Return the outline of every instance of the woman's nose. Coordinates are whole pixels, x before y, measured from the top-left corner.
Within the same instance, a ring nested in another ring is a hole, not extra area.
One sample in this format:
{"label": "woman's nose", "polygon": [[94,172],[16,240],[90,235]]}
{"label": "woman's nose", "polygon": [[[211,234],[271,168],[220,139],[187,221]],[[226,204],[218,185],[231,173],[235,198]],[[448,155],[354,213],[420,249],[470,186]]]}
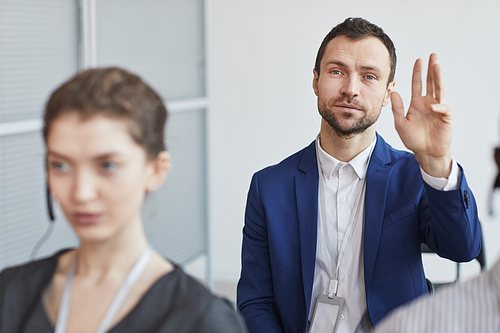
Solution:
{"label": "woman's nose", "polygon": [[74,199],[78,202],[83,202],[91,200],[95,198],[97,194],[96,183],[95,178],[91,173],[87,171],[81,170],[76,173],[74,181],[73,191],[73,195]]}

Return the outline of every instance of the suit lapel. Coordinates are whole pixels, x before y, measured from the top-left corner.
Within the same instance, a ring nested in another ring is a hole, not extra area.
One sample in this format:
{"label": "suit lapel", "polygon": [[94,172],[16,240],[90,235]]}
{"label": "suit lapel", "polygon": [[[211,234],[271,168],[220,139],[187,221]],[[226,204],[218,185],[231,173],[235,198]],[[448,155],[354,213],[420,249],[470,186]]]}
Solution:
{"label": "suit lapel", "polygon": [[295,185],[297,208],[297,212],[299,227],[299,236],[303,285],[307,312],[309,311],[312,292],[312,288],[314,276],[316,252],[317,230],[318,187],[319,174],[317,166],[315,142],[307,147],[299,164],[298,169],[303,172],[295,177]]}
{"label": "suit lapel", "polygon": [[[315,141],[307,147],[297,168],[303,172],[295,177],[295,185],[300,246],[303,284],[307,312],[309,311],[314,277],[317,239],[318,182],[319,177],[317,165]],[[369,286],[371,279],[379,245],[388,186],[393,167],[386,165],[391,162],[387,144],[377,133],[377,142],[367,171],[366,186],[365,213],[364,246],[364,263],[365,285]]]}
{"label": "suit lapel", "polygon": [[390,178],[392,173],[393,167],[387,165],[390,161],[390,157],[387,144],[377,133],[377,142],[367,170],[366,183],[365,210],[364,243],[364,264],[365,286],[368,287],[371,281],[376,257],[377,255],[381,232],[388,186]]}

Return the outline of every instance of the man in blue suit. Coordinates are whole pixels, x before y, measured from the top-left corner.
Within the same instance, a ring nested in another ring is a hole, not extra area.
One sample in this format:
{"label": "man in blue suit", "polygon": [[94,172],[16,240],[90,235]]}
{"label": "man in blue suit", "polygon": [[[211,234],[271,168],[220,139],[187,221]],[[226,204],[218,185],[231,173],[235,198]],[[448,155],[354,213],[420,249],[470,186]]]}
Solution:
{"label": "man in blue suit", "polygon": [[[456,261],[470,261],[477,255],[481,246],[476,203],[461,168],[453,159],[450,152],[452,133],[452,113],[444,101],[444,88],[436,54],[430,55],[427,76],[426,95],[422,96],[422,60],[417,60],[413,69],[411,105],[405,115],[401,97],[394,90],[396,57],[394,45],[381,28],[361,18],[350,18],[330,30],[319,49],[314,69],[313,89],[318,98],[318,110],[322,117],[320,134],[309,146],[277,164],[253,174],[248,196],[243,234],[241,277],[238,286],[238,306],[251,332],[317,332],[331,322],[338,322],[337,332],[368,332],[392,309],[428,292],[421,259],[420,244],[425,243],[441,256]],[[393,149],[376,132],[375,125],[381,110],[391,100],[397,130],[404,144],[413,154]],[[332,310],[321,311],[328,300],[334,300],[344,304],[338,315]]]}

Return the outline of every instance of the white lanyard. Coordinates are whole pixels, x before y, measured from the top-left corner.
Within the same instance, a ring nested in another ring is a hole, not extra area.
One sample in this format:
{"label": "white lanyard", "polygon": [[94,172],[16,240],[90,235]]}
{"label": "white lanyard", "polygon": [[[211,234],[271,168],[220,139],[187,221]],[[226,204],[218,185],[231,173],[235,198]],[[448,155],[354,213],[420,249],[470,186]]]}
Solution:
{"label": "white lanyard", "polygon": [[[360,212],[360,204],[361,198],[365,195],[366,187],[365,185],[366,177],[360,181],[362,182],[362,189],[356,200],[350,215],[344,236],[342,240],[341,246],[336,259],[336,267],[334,271],[332,271],[332,276],[329,284],[328,293],[328,297],[332,298],[337,295],[338,287],[338,277],[341,261],[346,251],[348,240],[350,239]],[[319,215],[320,221],[323,225],[327,247],[333,261],[335,259],[330,242],[330,239],[328,235],[328,230],[326,214],[325,194],[324,185],[325,179],[321,162],[319,156],[319,152],[317,152],[317,161],[319,169],[319,191],[320,209],[321,211]],[[375,145],[373,145],[369,155],[370,157]]]}
{"label": "white lanyard", "polygon": [[[108,331],[113,320],[123,304],[132,287],[137,281],[144,271],[151,257],[153,250],[150,244],[141,255],[127,275],[125,280],[115,296],[104,317],[96,331],[96,333],[104,333]],[[67,278],[64,287],[60,303],[56,325],[54,333],[65,333],[67,329],[71,295],[72,284],[75,272],[77,259],[76,255]]]}

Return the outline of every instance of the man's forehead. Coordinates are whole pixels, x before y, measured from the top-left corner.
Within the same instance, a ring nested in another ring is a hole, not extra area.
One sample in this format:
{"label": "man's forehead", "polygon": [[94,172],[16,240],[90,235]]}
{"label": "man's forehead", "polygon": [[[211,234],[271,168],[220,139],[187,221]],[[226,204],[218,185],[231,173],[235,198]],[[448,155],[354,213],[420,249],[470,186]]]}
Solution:
{"label": "man's forehead", "polygon": [[339,35],[332,39],[328,44],[325,50],[321,63],[323,67],[333,61],[343,62],[347,65],[354,63],[356,66],[367,67],[378,67],[382,70],[387,71],[387,75],[389,75],[391,64],[389,51],[379,38],[371,36],[359,39],[352,39],[344,35]]}

